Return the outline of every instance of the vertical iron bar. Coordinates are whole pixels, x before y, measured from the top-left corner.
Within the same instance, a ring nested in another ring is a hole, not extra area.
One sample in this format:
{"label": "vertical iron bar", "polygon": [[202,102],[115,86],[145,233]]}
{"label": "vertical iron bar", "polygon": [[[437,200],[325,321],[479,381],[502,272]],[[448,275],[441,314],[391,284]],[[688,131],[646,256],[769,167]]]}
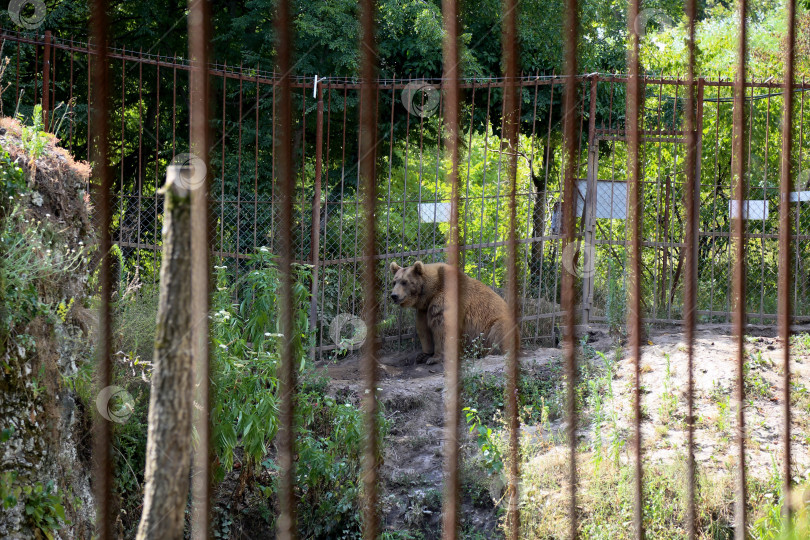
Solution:
{"label": "vertical iron bar", "polygon": [[[394,133],[396,94],[396,78],[394,77],[391,83],[391,104],[390,113],[389,138],[388,170],[386,204],[386,217],[385,248],[384,252],[387,256],[390,252],[391,226],[392,201],[391,196],[391,188],[393,173]],[[388,294],[383,294],[382,297],[384,302],[383,309],[382,318],[386,319],[389,313],[388,298]],[[388,292],[391,278],[391,272],[382,271],[385,278],[383,290]]]}
{"label": "vertical iron bar", "polygon": [[[408,178],[409,148],[410,124],[411,114],[407,114],[405,120],[405,133],[404,156],[403,193],[402,198],[403,202],[402,209],[402,224],[406,223],[406,210],[408,206],[408,198],[407,194]],[[402,321],[403,317],[402,312],[405,310],[398,310],[398,332],[399,336],[398,345],[401,351],[402,347]],[[406,244],[406,232],[407,228],[403,225],[402,229],[401,242],[403,249]]]}
{"label": "vertical iron bar", "polygon": [[[343,89],[343,110],[341,158],[341,191],[338,205],[340,213],[340,218],[338,230],[339,239],[338,240],[338,259],[343,258],[344,218],[345,207],[344,203],[345,187],[346,149],[347,115],[347,101],[348,89],[344,80]],[[343,308],[340,304],[341,300],[342,280],[342,273],[338,265],[338,280],[336,310],[339,311]]]}
{"label": "vertical iron bar", "polygon": [[[595,257],[595,243],[597,196],[598,180],[597,182],[598,142],[595,138],[596,114],[598,75],[593,75],[590,79],[589,112],[587,152],[586,189],[583,204],[583,227],[584,235],[583,250],[588,250],[588,258]],[[589,272],[583,275],[582,286],[582,317],[580,322],[583,326],[589,324],[591,305],[593,301],[594,281],[593,275]],[[586,257],[584,251],[580,256]]]}
{"label": "vertical iron bar", "polygon": [[258,229],[258,174],[259,152],[259,126],[260,96],[259,67],[257,63],[256,70],[256,89],[255,112],[255,134],[254,181],[254,185],[253,194],[254,204],[253,223],[254,227],[253,242],[253,250],[255,251],[259,247],[257,244],[258,239],[257,235]]}
{"label": "vertical iron bar", "polygon": [[[803,164],[803,154],[805,107],[805,98],[806,92],[805,87],[806,77],[802,76],[802,91],[800,95],[799,116],[798,158],[798,163],[800,170]],[[800,269],[799,266],[801,260],[800,253],[800,245],[798,242],[795,247],[794,266],[794,281],[793,285],[794,289],[793,305],[797,305],[798,302]],[[801,212],[797,210],[795,213],[795,230],[800,232],[800,222]]]}
{"label": "vertical iron bar", "polygon": [[[220,201],[220,214],[219,218],[220,238],[220,257],[224,259],[224,253],[227,251],[224,245],[225,217],[225,195],[224,191],[225,181],[225,150],[226,128],[226,107],[227,85],[227,80],[226,76],[227,64],[223,65],[222,88],[222,127],[221,148]],[[238,269],[238,258],[235,263]]]}
{"label": "vertical iron bar", "polygon": [[[74,74],[73,72],[74,60],[73,40],[71,36],[70,65],[70,81],[68,106],[69,122],[69,152],[73,154],[73,133],[75,116],[71,110],[69,109],[74,108],[73,99],[73,85]],[[122,109],[123,111],[123,104]]]}
{"label": "vertical iron bar", "polygon": [[138,89],[138,118],[139,122],[138,139],[138,176],[137,180],[138,192],[137,220],[136,253],[136,271],[140,272],[141,268],[140,262],[141,254],[141,237],[143,185],[142,183],[143,161],[142,151],[143,147],[142,141],[143,139],[143,101],[142,96],[143,78],[142,76],[143,72],[142,51],[141,49],[140,60],[138,63],[139,70]]}
{"label": "vertical iron bar", "polygon": [[[130,204],[130,196],[124,196],[124,175],[125,153],[124,142],[126,138],[125,133],[125,122],[126,114],[123,112],[126,110],[125,99],[126,77],[126,61],[122,59],[122,75],[121,94],[122,98],[121,103],[121,126],[120,157],[119,161],[120,175],[118,201],[119,209],[123,217],[127,214],[125,207]],[[122,226],[119,227],[118,236],[119,240],[125,240],[124,235],[124,229],[127,225],[122,219]],[[128,237],[126,240],[130,240]]]}
{"label": "vertical iron bar", "polygon": [[635,458],[634,499],[634,518],[635,538],[644,539],[643,516],[642,481],[641,408],[640,376],[641,308],[641,297],[640,240],[642,224],[641,207],[641,181],[639,161],[639,128],[641,104],[641,92],[639,74],[639,42],[638,21],[640,0],[630,0],[628,14],[628,33],[629,37],[628,66],[629,71],[626,104],[626,130],[627,136],[629,209],[628,224],[631,235],[630,243],[628,300],[628,323],[631,360],[634,372],[634,431],[633,450]]}
{"label": "vertical iron bar", "polygon": [[746,117],[745,112],[746,105],[745,92],[746,79],[747,21],[747,0],[739,0],[740,25],[737,58],[736,78],[734,82],[733,134],[732,147],[732,178],[733,200],[737,201],[736,215],[732,215],[732,232],[734,269],[733,278],[733,329],[736,346],[737,392],[737,446],[739,451],[737,494],[735,517],[735,539],[746,540],[746,505],[747,499],[745,449],[745,426],[744,403],[745,399],[744,376],[745,348],[744,342],[746,305],[745,286],[745,215],[748,209],[744,207],[745,193],[746,160],[743,153],[745,148]]}
{"label": "vertical iron bar", "polygon": [[[175,53],[174,58],[173,69],[172,98],[173,102],[172,103],[172,159],[174,159],[176,152],[176,119],[177,85],[177,56]],[[123,104],[122,109],[123,111]]]}
{"label": "vertical iron bar", "polygon": [[[468,156],[466,182],[466,187],[464,201],[464,231],[460,238],[460,243],[466,243],[467,235],[467,227],[470,196],[469,191],[470,183],[472,150],[472,141],[474,124],[475,104],[475,98],[476,86],[474,80],[472,84],[470,103],[471,101],[470,120],[470,124],[467,148],[471,150],[467,152]],[[465,247],[461,254],[460,267],[465,270],[466,264],[466,260],[467,248]]]}
{"label": "vertical iron bar", "polygon": [[[538,192],[538,203],[546,205],[549,190],[548,183],[550,171],[551,147],[551,132],[554,103],[554,88],[555,80],[552,76],[550,87],[547,137],[545,142],[544,171],[544,189],[541,196]],[[543,269],[545,246],[545,241],[540,239],[540,254],[538,284],[537,313],[540,312],[543,289],[543,281],[544,273]],[[556,309],[552,308],[550,331],[553,337],[556,323]],[[546,222],[545,209],[543,215],[543,223],[542,228],[544,237],[548,235],[545,223]],[[539,332],[541,320],[537,320],[537,333],[539,338]],[[556,283],[555,285],[554,300],[556,300]],[[551,234],[555,234],[552,229]]]}
{"label": "vertical iron bar", "polygon": [[209,274],[210,270],[209,247],[208,198],[210,178],[209,152],[211,145],[209,97],[210,90],[208,72],[210,29],[210,6],[208,2],[197,0],[189,0],[188,26],[190,67],[189,81],[190,99],[190,150],[202,164],[204,176],[191,192],[191,224],[192,228],[191,247],[191,322],[192,326],[191,345],[192,363],[194,367],[195,400],[196,406],[193,412],[193,422],[199,443],[193,458],[191,536],[193,540],[207,540],[210,533],[211,497],[210,413],[209,392],[209,328],[208,321],[209,299]]}
{"label": "vertical iron bar", "polygon": [[516,182],[522,88],[519,84],[519,66],[517,14],[518,0],[503,0],[502,8],[504,13],[502,24],[502,51],[505,70],[504,93],[504,133],[505,143],[500,146],[508,151],[507,171],[509,186],[508,198],[509,226],[507,246],[507,302],[509,309],[509,328],[507,334],[507,357],[505,391],[505,402],[509,428],[509,468],[507,488],[508,505],[507,510],[507,534],[510,539],[517,540],[520,535],[519,491],[520,465],[518,395],[519,370],[518,355],[520,343],[518,328],[518,290],[519,286],[517,268],[516,194],[517,186]]}
{"label": "vertical iron bar", "polygon": [[[277,126],[276,117],[276,107],[278,83],[274,68],[272,80],[277,82],[272,83],[272,109],[271,114],[272,122],[272,133],[273,149],[271,157],[271,201],[270,206],[271,206],[269,230],[276,231],[275,221],[276,195],[276,178],[276,130]],[[272,233],[269,238],[270,242],[270,248],[271,252],[276,253],[274,245],[276,234]]]}
{"label": "vertical iron bar", "polygon": [[365,209],[365,237],[363,274],[364,294],[364,317],[367,333],[362,358],[363,369],[365,376],[365,389],[363,404],[365,420],[365,442],[363,468],[364,507],[363,512],[363,537],[367,540],[375,540],[379,534],[378,503],[379,433],[377,417],[377,378],[378,360],[377,323],[378,307],[376,266],[375,262],[376,248],[376,198],[377,91],[374,86],[376,75],[375,0],[362,0],[360,10],[362,34],[361,60],[360,137],[359,144],[360,156],[359,169]]}
{"label": "vertical iron bar", "polygon": [[[325,168],[327,172],[325,185],[323,187],[327,195],[324,205],[324,235],[326,238],[326,233],[328,225],[329,213],[329,159],[330,146],[331,124],[331,112],[332,92],[331,87],[327,85],[328,94],[327,109],[327,130],[326,139]],[[326,273],[324,270],[323,275],[324,286],[321,289],[321,302],[322,310],[325,303],[326,277]],[[321,322],[320,329],[320,345],[323,345],[324,329],[324,321]],[[328,247],[328,245],[325,245],[325,254]],[[323,352],[320,357],[322,360]]]}
{"label": "vertical iron bar", "polygon": [[[484,213],[486,201],[486,177],[488,149],[488,136],[490,129],[490,109],[492,89],[492,81],[487,81],[487,103],[484,128],[485,129],[484,144],[483,167],[481,175],[482,180],[481,197],[480,227],[479,244],[484,244]],[[484,247],[478,247],[478,254],[477,274],[476,279],[481,280],[481,272],[483,251]]]}
{"label": "vertical iron bar", "polygon": [[[97,387],[99,391],[108,387],[112,381],[111,350],[111,313],[110,304],[112,288],[112,276],[110,251],[112,246],[110,234],[111,216],[110,204],[112,185],[108,158],[109,106],[108,23],[107,4],[106,0],[93,0],[91,10],[91,29],[92,39],[97,49],[92,71],[94,83],[89,92],[93,107],[89,110],[91,121],[88,128],[92,130],[87,142],[92,150],[92,160],[96,165],[94,172],[96,177],[99,236],[99,250],[101,255],[99,277],[100,293],[98,346],[97,353]],[[96,533],[101,540],[112,539],[112,432],[110,422],[96,415],[94,430],[94,457],[96,462],[94,488],[97,505],[96,514]]]}
{"label": "vertical iron bar", "polygon": [[695,488],[694,423],[694,336],[696,321],[697,275],[697,242],[700,193],[700,179],[697,174],[697,139],[695,109],[695,28],[697,15],[696,0],[686,0],[686,13],[688,20],[687,41],[688,53],[686,106],[685,113],[686,148],[686,183],[685,190],[686,212],[684,286],[683,312],[687,359],[687,498],[686,527],[689,540],[694,540],[696,536]]}
{"label": "vertical iron bar", "polygon": [[[314,191],[312,207],[312,214],[310,250],[312,268],[310,314],[310,331],[315,331],[317,320],[319,259],[320,239],[320,224],[322,161],[323,129],[323,114],[324,110],[323,97],[323,87],[316,82],[317,90],[317,109],[315,155],[315,168]],[[315,357],[315,346],[309,355],[312,361]]]}
{"label": "vertical iron bar", "polygon": [[[158,247],[159,230],[158,207],[158,192],[161,186],[158,174],[159,154],[160,100],[160,63],[156,67],[156,106],[155,129],[155,153],[154,157],[155,163],[155,179],[154,206],[155,217],[153,244],[153,264],[157,265],[159,260],[157,255]],[[157,271],[152,271],[152,276],[153,284],[158,280]]]}
{"label": "vertical iron bar", "polygon": [[[306,164],[306,96],[308,88],[302,86],[301,91],[302,100],[301,117],[301,140],[300,145],[302,157],[301,166],[301,181],[300,183],[301,189],[300,212],[303,216],[305,205]],[[304,260],[305,219],[300,219],[300,259]]]}
{"label": "vertical iron bar", "polygon": [[[766,89],[767,94],[766,109],[765,142],[763,186],[763,200],[767,201],[769,189],[768,182],[768,164],[770,145],[770,132],[771,88]],[[766,246],[765,229],[766,221],[763,216],[760,240],[760,249],[762,254],[761,261],[760,284],[760,294],[759,323],[764,325],[765,321],[764,315],[765,311],[765,285],[766,281],[765,260]],[[751,143],[749,139],[749,160]]]}
{"label": "vertical iron bar", "polygon": [[791,252],[792,222],[789,196],[793,186],[792,174],[794,82],[796,0],[787,0],[787,26],[782,125],[782,142],[779,217],[779,272],[778,319],[779,333],[783,349],[783,478],[784,516],[788,525],[787,530],[791,531],[793,510],[792,506],[791,443],[791,397],[790,340],[792,316],[792,310],[790,289],[791,283]]}
{"label": "vertical iron bar", "polygon": [[[578,81],[577,45],[579,33],[579,9],[578,0],[566,0],[565,32],[565,84],[563,114],[565,147],[563,201],[563,251],[574,243],[575,214],[577,202],[575,196],[575,173],[578,161],[577,105]],[[569,508],[570,534],[572,539],[577,537],[576,493],[577,473],[576,467],[577,425],[577,416],[575,403],[577,374],[575,340],[575,312],[574,269],[564,269],[562,277],[562,307],[564,314],[564,340],[563,349],[565,364],[567,394],[566,415],[569,450],[569,481],[570,489]]]}
{"label": "vertical iron bar", "polygon": [[[240,63],[239,74],[238,113],[237,118],[238,125],[237,129],[238,133],[237,160],[237,179],[236,208],[236,244],[234,249],[235,259],[235,281],[239,282],[240,267],[241,241],[241,186],[242,152],[243,96],[243,69]],[[235,292],[238,298],[238,287]]]}
{"label": "vertical iron bar", "polygon": [[[20,96],[19,83],[20,61],[20,54],[21,42],[17,41],[16,60],[15,83],[15,107],[18,102],[19,104]],[[92,89],[89,88],[88,87],[88,95]],[[88,64],[88,74],[90,71],[90,67]]]}
{"label": "vertical iron bar", "polygon": [[[57,47],[52,47],[51,54],[50,66],[52,71],[50,81],[50,95],[49,102],[51,107],[53,108],[56,102],[57,70],[56,56],[57,52]],[[51,123],[52,123],[54,127],[56,126],[55,117],[52,117]]]}
{"label": "vertical iron bar", "polygon": [[49,131],[48,115],[49,107],[50,67],[51,69],[51,31],[45,31],[44,42],[44,48],[42,72],[43,79],[42,98],[42,119],[45,131]]}
{"label": "vertical iron bar", "polygon": [[444,131],[444,144],[446,155],[450,160],[449,180],[451,188],[451,205],[447,254],[447,262],[451,269],[444,275],[447,298],[444,315],[447,321],[444,351],[436,351],[437,355],[444,352],[445,399],[444,422],[444,489],[442,523],[442,539],[449,540],[457,538],[460,505],[459,494],[459,463],[460,371],[460,330],[461,314],[458,305],[460,295],[459,256],[459,233],[458,229],[459,209],[458,171],[459,149],[459,108],[458,5],[456,0],[442,0],[443,23],[445,31],[443,43]]}

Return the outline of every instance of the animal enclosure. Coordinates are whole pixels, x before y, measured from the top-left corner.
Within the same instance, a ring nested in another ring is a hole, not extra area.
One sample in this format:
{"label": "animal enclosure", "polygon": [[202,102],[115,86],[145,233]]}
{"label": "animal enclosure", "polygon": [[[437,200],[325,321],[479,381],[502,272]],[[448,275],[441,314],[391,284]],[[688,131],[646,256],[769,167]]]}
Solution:
{"label": "animal enclosure", "polygon": [[[320,358],[331,358],[348,349],[361,348],[362,457],[356,496],[364,538],[380,537],[381,428],[378,379],[380,348],[412,347],[412,320],[388,301],[389,263],[446,260],[504,294],[524,342],[561,342],[559,414],[565,421],[557,509],[563,508],[572,539],[579,535],[578,430],[585,430],[578,402],[578,379],[588,368],[576,345],[580,324],[602,323],[629,334],[624,412],[634,534],[643,539],[647,498],[642,423],[641,348],[644,324],[684,324],[685,475],[684,530],[696,536],[695,322],[733,322],[735,428],[736,476],[734,522],[738,539],[747,533],[745,323],[778,323],[782,362],[781,435],[780,490],[788,523],[792,517],[790,323],[810,318],[807,169],[810,111],[805,113],[808,84],[794,81],[790,43],[784,82],[752,81],[746,76],[746,1],[740,4],[741,37],[736,80],[694,79],[696,3],[686,4],[691,28],[687,77],[639,76],[639,0],[628,3],[627,74],[578,74],[579,4],[565,2],[565,76],[519,73],[516,1],[503,3],[503,77],[465,80],[459,75],[457,3],[444,1],[443,79],[378,79],[374,37],[375,2],[361,1],[360,79],[298,78],[293,73],[290,2],[278,2],[275,69],[209,64],[206,2],[189,5],[189,59],[107,47],[106,2],[94,3],[92,45],[41,35],[2,34],[10,84],[1,98],[4,111],[40,116],[74,154],[94,164],[94,192],[100,240],[97,385],[110,386],[112,273],[156,281],[163,220],[159,190],[170,162],[192,165],[190,350],[195,372],[193,420],[199,446],[194,454],[189,525],[194,538],[206,538],[211,524],[212,371],[209,333],[211,261],[238,283],[232,301],[248,302],[252,293],[244,277],[256,259],[276,259],[278,332],[258,334],[277,339],[278,358],[267,356],[277,390],[257,423],[274,423],[272,467],[279,538],[296,538],[298,399],[305,391],[296,379],[307,347]],[[461,364],[455,325],[449,323],[441,395],[442,531],[445,539],[460,533]],[[513,341],[503,361],[502,412],[505,453],[502,493],[505,534],[512,539],[521,535],[521,435],[519,342]],[[95,417],[95,482],[99,537],[111,538],[111,425]],[[452,321],[458,289],[450,277],[446,317]],[[299,284],[296,265],[309,265],[313,279]],[[296,301],[310,295],[312,303],[304,317]],[[622,527],[628,529],[630,506],[621,511]],[[791,37],[796,13],[788,10]]]}
{"label": "animal enclosure", "polygon": [[[575,273],[579,322],[623,327],[625,318],[628,197],[625,104],[627,76],[597,74],[578,78],[577,198],[575,245],[563,250],[562,217],[563,148],[562,139],[564,77],[525,75],[520,79],[520,129],[516,202],[521,334],[526,343],[560,340],[562,272]],[[336,351],[356,348],[363,336],[356,334],[362,314],[363,207],[359,183],[358,112],[360,105],[359,81],[326,77],[292,81],[295,174],[293,260],[315,266],[310,324],[317,329],[315,349],[321,359]],[[387,348],[411,347],[414,333],[412,318],[389,302],[389,262],[445,261],[450,215],[449,164],[439,144],[444,117],[441,80],[377,80],[377,273],[380,280],[380,336]],[[175,57],[118,49],[111,52],[111,162],[115,180],[113,238],[122,251],[126,271],[156,280],[161,247],[162,199],[157,193],[169,164],[189,151],[189,62]],[[273,180],[277,168],[273,147],[277,117],[274,94],[279,78],[273,73],[243,66],[211,65],[214,144],[211,152],[210,245],[217,264],[227,266],[238,280],[249,268],[251,255],[262,246],[277,254],[280,212]],[[641,131],[642,255],[642,307],[647,322],[678,324],[682,318],[685,249],[686,153],[683,125],[686,102],[686,80],[651,77],[643,80],[644,106]],[[465,272],[505,294],[508,229],[505,143],[503,137],[503,79],[462,80],[459,226],[462,240],[460,251]],[[698,204],[698,318],[704,322],[731,322],[731,307],[732,135],[733,82],[700,79],[696,102],[700,189],[693,203]],[[778,205],[782,86],[775,82],[753,82],[746,86],[748,143],[744,150],[748,167],[746,311],[752,323],[772,324],[777,315]],[[6,33],[3,51],[12,59],[6,79],[14,83],[3,93],[3,109],[29,115],[40,99],[51,127],[75,154],[87,158],[88,44]],[[795,84],[796,182],[790,196],[795,212],[793,259],[794,318],[810,320],[810,149],[810,84]]]}

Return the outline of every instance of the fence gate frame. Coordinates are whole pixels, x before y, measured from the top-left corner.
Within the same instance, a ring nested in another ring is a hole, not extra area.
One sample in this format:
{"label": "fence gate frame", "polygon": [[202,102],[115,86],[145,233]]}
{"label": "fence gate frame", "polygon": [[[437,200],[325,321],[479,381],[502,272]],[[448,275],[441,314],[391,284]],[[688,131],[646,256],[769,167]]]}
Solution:
{"label": "fence gate frame", "polygon": [[[584,198],[582,221],[583,244],[590,253],[586,256],[592,257],[589,263],[595,265],[596,225],[596,199],[599,165],[599,141],[628,141],[626,130],[603,129],[595,127],[597,85],[599,77],[596,75],[591,78],[587,165],[586,179],[586,191]],[[696,138],[695,183],[695,197],[692,202],[697,216],[700,208],[700,197],[703,127],[703,107],[705,78],[701,78],[696,81],[696,121],[695,126]],[[592,319],[591,310],[593,306],[595,285],[594,272],[584,272],[582,282],[581,325],[586,326],[599,321]],[[685,130],[664,130],[650,131],[639,129],[639,143],[662,142],[687,145],[688,138]],[[682,250],[686,249],[685,237],[678,242],[669,242],[661,243],[661,247],[676,247]],[[652,321],[677,323],[681,320],[663,321],[654,316],[646,319]],[[697,241],[692,255],[697,256]],[[627,239],[618,243],[626,244]],[[700,236],[699,224],[697,233]]]}

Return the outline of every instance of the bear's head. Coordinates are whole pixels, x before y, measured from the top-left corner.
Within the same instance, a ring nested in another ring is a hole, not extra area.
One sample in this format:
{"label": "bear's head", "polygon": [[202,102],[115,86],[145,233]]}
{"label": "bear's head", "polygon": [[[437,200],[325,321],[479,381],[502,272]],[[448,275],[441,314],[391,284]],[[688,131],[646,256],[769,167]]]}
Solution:
{"label": "bear's head", "polygon": [[392,291],[390,295],[392,301],[403,307],[413,307],[419,300],[423,290],[425,281],[424,277],[425,271],[424,264],[420,261],[416,261],[413,266],[405,267],[401,267],[395,262],[391,262],[390,269],[394,275]]}

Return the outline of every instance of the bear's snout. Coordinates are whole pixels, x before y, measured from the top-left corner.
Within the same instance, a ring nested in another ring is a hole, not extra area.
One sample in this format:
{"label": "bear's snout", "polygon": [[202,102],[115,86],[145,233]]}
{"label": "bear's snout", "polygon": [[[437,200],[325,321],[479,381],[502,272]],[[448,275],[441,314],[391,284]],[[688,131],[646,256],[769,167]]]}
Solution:
{"label": "bear's snout", "polygon": [[397,294],[393,292],[392,292],[390,296],[393,302],[394,301],[395,303],[399,303],[399,298]]}

